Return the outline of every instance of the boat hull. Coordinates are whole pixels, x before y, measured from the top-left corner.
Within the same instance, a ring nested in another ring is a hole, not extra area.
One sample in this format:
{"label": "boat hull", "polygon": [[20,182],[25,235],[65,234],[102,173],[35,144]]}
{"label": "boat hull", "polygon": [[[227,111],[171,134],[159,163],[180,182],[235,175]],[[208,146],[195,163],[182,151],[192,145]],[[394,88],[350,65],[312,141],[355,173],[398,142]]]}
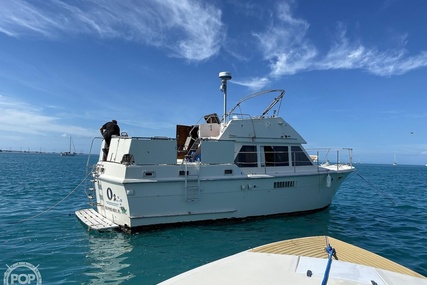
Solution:
{"label": "boat hull", "polygon": [[[248,178],[195,179],[191,180],[183,178],[178,180],[164,181],[151,179],[121,183],[106,179],[99,178],[96,185],[98,205],[96,210],[108,219],[126,229],[131,229],[149,226],[214,220],[243,218],[287,214],[314,211],[328,207],[340,185],[351,172],[339,172],[335,173],[277,176],[267,175]],[[333,181],[328,185],[328,179]]]}

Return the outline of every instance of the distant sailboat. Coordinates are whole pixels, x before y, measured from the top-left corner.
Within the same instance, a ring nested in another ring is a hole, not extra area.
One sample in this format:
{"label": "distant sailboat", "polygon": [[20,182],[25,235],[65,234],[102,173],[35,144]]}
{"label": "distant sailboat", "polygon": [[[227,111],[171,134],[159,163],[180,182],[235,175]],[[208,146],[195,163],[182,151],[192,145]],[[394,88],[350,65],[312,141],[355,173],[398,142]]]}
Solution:
{"label": "distant sailboat", "polygon": [[[61,152],[61,156],[75,156],[76,154],[74,145],[72,139],[71,135],[70,138],[69,151],[63,152]],[[73,148],[74,151],[72,153],[72,146]]]}
{"label": "distant sailboat", "polygon": [[398,164],[396,158],[396,154],[394,154],[394,160],[393,165],[396,166]]}

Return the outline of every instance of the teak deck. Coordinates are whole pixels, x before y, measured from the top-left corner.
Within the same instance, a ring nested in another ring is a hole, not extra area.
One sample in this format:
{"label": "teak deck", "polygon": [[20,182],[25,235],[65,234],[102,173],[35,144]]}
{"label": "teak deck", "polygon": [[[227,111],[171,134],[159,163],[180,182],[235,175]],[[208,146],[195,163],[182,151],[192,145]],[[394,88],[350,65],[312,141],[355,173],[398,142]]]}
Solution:
{"label": "teak deck", "polygon": [[421,278],[425,278],[425,277],[411,270],[396,263],[371,252],[336,239],[326,236],[317,236],[313,237],[310,237],[281,241],[257,247],[251,250],[253,252],[293,255],[328,259],[328,253],[324,250],[328,243],[335,249],[337,259],[341,261],[359,264],[378,268],[404,274]]}

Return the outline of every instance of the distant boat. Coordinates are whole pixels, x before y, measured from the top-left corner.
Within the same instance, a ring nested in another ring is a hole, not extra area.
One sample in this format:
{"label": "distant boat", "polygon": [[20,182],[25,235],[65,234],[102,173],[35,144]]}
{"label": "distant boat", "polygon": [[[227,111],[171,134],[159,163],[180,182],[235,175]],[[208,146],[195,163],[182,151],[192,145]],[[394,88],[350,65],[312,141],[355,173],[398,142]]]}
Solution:
{"label": "distant boat", "polygon": [[394,154],[394,160],[393,165],[396,166],[398,164],[396,158],[396,154]]}
{"label": "distant boat", "polygon": [[[61,156],[75,156],[76,154],[75,148],[72,140],[72,138],[70,135],[69,151],[63,152],[61,152]],[[72,147],[73,149],[75,151],[72,151]]]}

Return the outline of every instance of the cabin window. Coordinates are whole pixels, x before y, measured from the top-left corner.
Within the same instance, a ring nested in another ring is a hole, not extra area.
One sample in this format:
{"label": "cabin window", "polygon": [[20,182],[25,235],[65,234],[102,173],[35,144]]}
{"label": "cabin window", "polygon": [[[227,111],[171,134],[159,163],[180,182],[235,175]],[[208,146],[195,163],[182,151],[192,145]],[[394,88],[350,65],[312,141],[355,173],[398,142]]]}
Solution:
{"label": "cabin window", "polygon": [[257,151],[256,146],[250,145],[243,145],[235,159],[234,163],[238,166],[241,167],[257,167]]}
{"label": "cabin window", "polygon": [[264,146],[264,156],[265,166],[269,167],[270,166],[289,166],[289,161],[288,146]]}
{"label": "cabin window", "polygon": [[312,165],[312,163],[310,159],[307,155],[301,148],[300,146],[293,146],[291,147],[292,157],[292,161],[293,161],[292,165],[295,166],[301,166]]}

